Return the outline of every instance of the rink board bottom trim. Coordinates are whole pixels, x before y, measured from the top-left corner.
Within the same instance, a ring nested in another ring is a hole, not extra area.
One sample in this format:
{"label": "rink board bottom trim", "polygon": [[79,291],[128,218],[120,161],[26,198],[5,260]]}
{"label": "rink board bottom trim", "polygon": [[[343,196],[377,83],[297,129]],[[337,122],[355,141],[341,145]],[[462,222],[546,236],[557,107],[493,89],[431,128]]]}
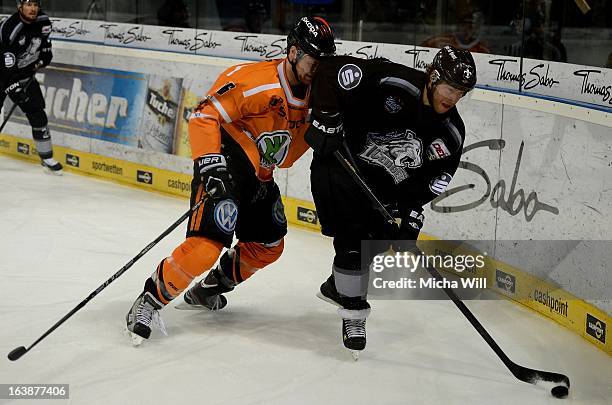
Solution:
{"label": "rink board bottom trim", "polygon": [[[612,339],[609,335],[612,318],[594,306],[551,284],[538,279],[524,271],[504,263],[489,258],[488,264],[475,275],[487,278],[489,288],[505,297],[555,321],[578,334],[594,345],[608,354],[612,356]],[[160,169],[54,145],[54,158],[63,164],[65,171],[94,176],[152,191],[188,198],[190,194],[191,175]],[[289,197],[283,197],[287,219],[290,224],[317,231],[320,229],[314,203]],[[33,140],[0,134],[0,153],[39,163]],[[535,295],[544,292],[554,300],[563,303],[563,311],[556,311],[539,300]],[[422,234],[420,238],[434,240],[438,238]],[[498,278],[502,274],[506,282],[498,284]]]}

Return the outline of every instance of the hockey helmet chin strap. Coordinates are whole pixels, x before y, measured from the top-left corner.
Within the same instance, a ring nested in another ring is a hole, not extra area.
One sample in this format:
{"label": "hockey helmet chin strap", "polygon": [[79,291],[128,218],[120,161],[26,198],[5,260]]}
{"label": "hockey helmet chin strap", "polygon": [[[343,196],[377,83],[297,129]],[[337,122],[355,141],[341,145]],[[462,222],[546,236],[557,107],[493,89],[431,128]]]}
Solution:
{"label": "hockey helmet chin strap", "polygon": [[429,78],[428,82],[426,86],[426,93],[428,101],[432,109],[434,104],[433,105],[434,100],[433,93],[435,89],[435,87],[439,84],[440,80],[440,76],[439,72],[435,69],[434,68],[429,77]]}
{"label": "hockey helmet chin strap", "polygon": [[297,51],[297,55],[295,61],[292,62],[289,58],[289,56],[287,59],[291,66],[291,69],[295,77],[300,85],[304,85],[299,77],[297,70],[297,63],[307,54],[296,45],[292,45],[295,46]]}

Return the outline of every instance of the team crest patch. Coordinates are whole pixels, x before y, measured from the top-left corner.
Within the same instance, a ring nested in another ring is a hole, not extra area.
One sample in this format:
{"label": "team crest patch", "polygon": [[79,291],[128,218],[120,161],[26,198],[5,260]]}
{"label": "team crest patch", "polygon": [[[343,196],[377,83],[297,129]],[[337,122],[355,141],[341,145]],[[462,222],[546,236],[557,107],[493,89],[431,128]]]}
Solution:
{"label": "team crest patch", "polygon": [[289,148],[291,141],[291,136],[289,132],[281,130],[282,131],[278,131],[267,133],[268,132],[261,133],[257,140],[257,145],[260,155],[260,165],[265,168],[272,168],[283,163],[288,154]]}
{"label": "team crest patch", "polygon": [[286,224],[287,222],[284,210],[284,206],[280,197],[279,197],[275,203],[274,204],[272,208],[273,219],[276,224],[282,226]]}
{"label": "team crest patch", "polygon": [[451,156],[451,154],[449,150],[445,144],[444,141],[438,138],[432,142],[428,148],[427,152],[427,156],[429,160],[433,160],[442,159]]}
{"label": "team crest patch", "polygon": [[413,131],[409,130],[403,131],[395,131],[387,133],[368,133],[365,148],[359,155],[363,160],[371,164],[383,167],[392,177],[396,185],[409,177],[408,169],[415,169],[421,167],[423,160],[423,149],[422,142]]}
{"label": "team crest patch", "polygon": [[14,66],[16,61],[16,58],[14,54],[10,52],[6,52],[5,54],[4,52],[4,63],[6,68],[10,68]]}
{"label": "team crest patch", "polygon": [[238,217],[238,208],[236,204],[231,200],[227,199],[219,202],[216,206],[214,212],[214,219],[216,224],[219,229],[225,233],[230,234],[234,232],[236,225]]}
{"label": "team crest patch", "polygon": [[362,70],[356,65],[352,64],[346,64],[339,70],[338,75],[338,81],[341,87],[346,90],[350,90],[358,86],[362,78],[363,74]]}
{"label": "team crest patch", "polygon": [[403,102],[397,97],[391,95],[386,98],[384,103],[384,107],[386,111],[392,114],[398,113],[403,107]]}
{"label": "team crest patch", "polygon": [[429,187],[432,193],[438,195],[445,191],[449,184],[452,179],[451,175],[447,173],[442,173],[441,175],[431,180]]}

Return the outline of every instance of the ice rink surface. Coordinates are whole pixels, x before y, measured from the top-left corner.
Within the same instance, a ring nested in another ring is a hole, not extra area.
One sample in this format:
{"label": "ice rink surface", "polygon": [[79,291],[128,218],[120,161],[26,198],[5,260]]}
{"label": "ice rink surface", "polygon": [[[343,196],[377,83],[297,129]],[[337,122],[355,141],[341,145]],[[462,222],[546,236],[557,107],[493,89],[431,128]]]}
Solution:
{"label": "ice rink surface", "polygon": [[[59,177],[44,174],[40,166],[0,155],[0,383],[70,383],[70,400],[54,400],[54,404],[383,404],[612,404],[612,362],[610,357],[571,332],[545,318],[507,301],[469,301],[468,305],[513,361],[527,367],[568,374],[572,383],[570,396],[563,401],[536,387],[516,380],[450,301],[372,301],[373,312],[367,322],[368,344],[357,363],[341,344],[340,319],[332,306],[314,297],[319,285],[329,274],[332,255],[331,240],[312,232],[290,228],[283,257],[228,294],[229,305],[219,313],[175,310],[171,304],[161,312],[170,336],[154,331],[152,338],[136,349],[122,332],[125,314],[160,260],[184,239],[185,223],[19,361],[10,362],[5,355],[18,345],[28,346],[141,250],[187,210],[189,202],[69,173]],[[14,404],[47,402],[19,400]]]}

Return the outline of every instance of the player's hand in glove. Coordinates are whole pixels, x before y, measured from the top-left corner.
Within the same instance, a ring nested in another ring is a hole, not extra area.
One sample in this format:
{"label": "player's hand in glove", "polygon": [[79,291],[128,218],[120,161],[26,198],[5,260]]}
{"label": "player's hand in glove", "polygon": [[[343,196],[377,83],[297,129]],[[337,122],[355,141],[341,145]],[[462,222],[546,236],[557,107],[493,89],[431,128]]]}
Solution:
{"label": "player's hand in glove", "polygon": [[317,111],[313,109],[311,116],[311,123],[305,135],[305,139],[308,145],[312,147],[315,153],[324,156],[331,155],[335,151],[342,147],[344,140],[344,132],[342,122],[342,118],[340,114],[336,112]]}
{"label": "player's hand in glove", "polygon": [[228,170],[226,159],[222,154],[205,154],[194,161],[194,177],[198,177],[204,186],[206,192],[214,198],[219,199],[231,194],[234,186],[231,174]]}
{"label": "player's hand in glove", "polygon": [[423,226],[424,216],[421,210],[410,210],[407,216],[403,218],[401,223],[394,238],[393,248],[396,252],[407,251],[419,252],[416,243],[419,234]]}
{"label": "player's hand in glove", "polygon": [[22,104],[28,102],[29,98],[24,88],[19,81],[17,81],[9,86],[5,89],[5,93],[11,98],[11,100],[17,104]]}

